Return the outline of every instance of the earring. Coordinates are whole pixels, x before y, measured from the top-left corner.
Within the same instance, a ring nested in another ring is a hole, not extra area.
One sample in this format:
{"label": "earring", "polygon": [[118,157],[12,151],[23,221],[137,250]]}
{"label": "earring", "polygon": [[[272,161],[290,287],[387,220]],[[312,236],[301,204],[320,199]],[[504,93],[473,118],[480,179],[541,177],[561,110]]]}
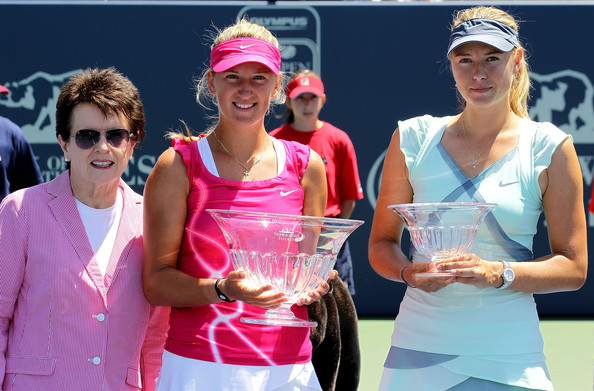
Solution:
{"label": "earring", "polygon": [[64,157],[64,161],[66,162],[70,162],[70,159],[68,157]]}
{"label": "earring", "polygon": [[512,83],[517,84],[518,82],[518,74],[515,74],[514,77],[514,82]]}

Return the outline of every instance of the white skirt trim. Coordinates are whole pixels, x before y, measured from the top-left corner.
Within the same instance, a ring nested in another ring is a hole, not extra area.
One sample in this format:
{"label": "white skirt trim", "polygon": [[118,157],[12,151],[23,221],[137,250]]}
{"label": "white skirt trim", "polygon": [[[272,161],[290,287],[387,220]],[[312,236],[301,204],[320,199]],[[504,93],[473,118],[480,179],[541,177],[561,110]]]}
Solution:
{"label": "white skirt trim", "polygon": [[164,350],[162,367],[157,386],[155,391],[191,391],[206,390],[229,391],[322,391],[311,362],[303,364],[268,366],[248,366],[216,363],[192,359],[177,355]]}
{"label": "white skirt trim", "polygon": [[552,391],[553,386],[544,360],[540,361],[541,354],[506,355],[502,356],[465,356],[445,355],[416,351],[392,346],[385,363],[380,390],[407,389],[435,391],[446,390],[471,378],[481,379],[505,385],[530,389]]}

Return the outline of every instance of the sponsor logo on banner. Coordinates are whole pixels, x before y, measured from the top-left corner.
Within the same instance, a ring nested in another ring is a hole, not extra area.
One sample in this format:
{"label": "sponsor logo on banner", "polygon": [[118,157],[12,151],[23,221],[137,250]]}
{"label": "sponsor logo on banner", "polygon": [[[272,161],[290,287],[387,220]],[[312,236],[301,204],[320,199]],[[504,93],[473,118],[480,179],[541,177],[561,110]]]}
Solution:
{"label": "sponsor logo on banner", "polygon": [[[79,72],[79,70],[72,70],[57,74],[52,74],[42,71],[38,71],[21,80],[3,82],[2,84],[10,90],[10,94],[6,96],[0,96],[0,114],[8,118],[19,125],[34,149],[44,180],[48,181],[56,177],[65,170],[65,165],[62,152],[58,144],[55,127],[56,123],[55,117],[56,103],[62,85],[73,75]],[[131,186],[137,186],[135,190],[141,192],[146,180],[156,161],[157,157],[153,155],[135,155],[131,160],[122,177]]]}
{"label": "sponsor logo on banner", "polygon": [[7,117],[20,126],[31,144],[56,144],[55,113],[56,102],[62,86],[68,78],[80,71],[73,70],[58,74],[51,74],[39,71],[19,81],[10,81],[2,85],[10,89],[10,94],[0,99],[0,106],[11,109]]}
{"label": "sponsor logo on banner", "polygon": [[551,122],[564,131],[572,135],[575,144],[594,144],[594,88],[588,76],[583,73],[571,70],[565,70],[546,75],[531,73],[531,77],[533,84],[532,100],[533,104],[529,109],[530,116],[533,120],[541,122]]}
{"label": "sponsor logo on banner", "polygon": [[238,12],[238,19],[246,15],[251,22],[264,26],[274,33],[278,40],[281,47],[282,71],[287,72],[294,72],[304,68],[308,68],[321,75],[321,58],[320,54],[321,34],[321,25],[319,15],[315,9],[307,6],[301,7],[290,7],[246,6]]}
{"label": "sponsor logo on banner", "polygon": [[[572,70],[565,70],[545,75],[536,73],[531,73],[533,88],[529,110],[530,117],[535,121],[544,122],[551,122],[567,133],[572,135],[574,144],[579,145],[594,145],[594,87],[590,79],[586,74]],[[373,163],[369,172],[366,183],[366,195],[371,207],[375,209],[378,194],[382,176],[382,169],[386,151],[385,149]],[[589,200],[590,189],[594,172],[594,155],[580,154],[578,157],[582,171],[584,183],[588,196],[585,200],[586,204]],[[594,226],[594,219],[590,218],[590,226]]]}

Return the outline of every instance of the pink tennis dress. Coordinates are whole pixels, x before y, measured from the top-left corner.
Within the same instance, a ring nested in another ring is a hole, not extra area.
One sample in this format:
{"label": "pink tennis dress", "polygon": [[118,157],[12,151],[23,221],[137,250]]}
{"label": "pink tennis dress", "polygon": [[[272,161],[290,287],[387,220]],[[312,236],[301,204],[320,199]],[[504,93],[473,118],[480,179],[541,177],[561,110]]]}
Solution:
{"label": "pink tennis dress", "polygon": [[[191,186],[187,202],[188,212],[184,235],[178,261],[178,269],[196,278],[216,278],[226,276],[233,268],[226,243],[219,227],[206,210],[213,209],[242,210],[290,214],[302,214],[304,196],[300,181],[307,167],[310,153],[310,148],[297,143],[282,141],[287,156],[284,168],[278,176],[269,179],[245,182],[223,179],[211,174],[204,164],[195,140],[189,143],[179,139],[173,141],[173,147],[183,158],[188,170]],[[169,333],[165,348],[169,352],[184,357],[211,362],[240,365],[265,366],[305,363],[311,360],[312,346],[309,337],[309,328],[250,325],[241,322],[240,317],[260,315],[266,312],[264,308],[238,301],[231,303],[224,302],[188,308],[172,308]],[[296,317],[307,319],[307,307],[292,306]]]}

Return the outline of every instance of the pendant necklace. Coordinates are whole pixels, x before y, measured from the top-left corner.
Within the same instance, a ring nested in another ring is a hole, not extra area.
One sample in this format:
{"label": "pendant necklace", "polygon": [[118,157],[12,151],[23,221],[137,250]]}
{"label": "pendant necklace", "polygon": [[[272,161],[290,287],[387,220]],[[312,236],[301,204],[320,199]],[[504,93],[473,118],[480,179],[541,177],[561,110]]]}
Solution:
{"label": "pendant necklace", "polygon": [[215,138],[226,153],[234,159],[243,169],[243,174],[244,178],[248,177],[251,169],[260,162],[264,155],[264,153],[262,153],[254,163],[249,167],[247,167],[236,158],[225,146],[220,140],[217,135],[215,131],[211,132],[214,134]]}
{"label": "pendant necklace", "polygon": [[[472,170],[476,170],[479,164],[479,160],[481,156],[481,154],[484,148],[481,148],[478,153],[477,152],[474,156],[474,160],[472,163]],[[499,135],[507,130],[509,123],[509,119],[501,131],[497,133],[493,139],[485,145],[485,146],[495,141],[498,135]],[[463,116],[461,117],[462,121],[462,127],[465,138],[468,146],[471,147],[465,128],[465,121]]]}

